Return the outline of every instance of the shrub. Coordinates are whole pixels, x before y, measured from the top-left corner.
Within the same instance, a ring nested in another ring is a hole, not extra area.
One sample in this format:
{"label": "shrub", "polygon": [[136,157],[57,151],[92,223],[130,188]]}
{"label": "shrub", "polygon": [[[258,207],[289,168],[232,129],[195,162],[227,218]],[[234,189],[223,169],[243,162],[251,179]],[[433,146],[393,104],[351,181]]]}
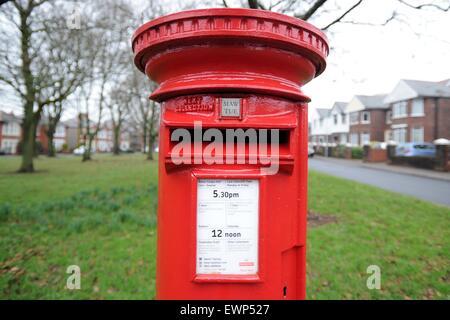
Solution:
{"label": "shrub", "polygon": [[3,203],[5,204],[0,204],[0,221],[4,221],[8,219],[8,218],[11,213],[11,206],[7,203]]}
{"label": "shrub", "polygon": [[362,159],[363,157],[363,148],[359,147],[353,147],[352,150],[352,159]]}

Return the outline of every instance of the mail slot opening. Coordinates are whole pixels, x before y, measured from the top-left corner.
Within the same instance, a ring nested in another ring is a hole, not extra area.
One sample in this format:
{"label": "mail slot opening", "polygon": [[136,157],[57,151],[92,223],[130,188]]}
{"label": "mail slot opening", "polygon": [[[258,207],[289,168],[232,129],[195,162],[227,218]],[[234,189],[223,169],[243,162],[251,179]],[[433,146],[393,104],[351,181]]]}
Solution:
{"label": "mail slot opening", "polygon": [[248,128],[239,129],[231,128],[204,128],[200,129],[188,128],[172,128],[170,131],[170,141],[169,154],[176,153],[184,156],[198,153],[216,155],[220,154],[227,155],[232,152],[235,155],[243,155],[247,157],[258,154],[268,155],[266,156],[278,155],[282,156],[290,155],[290,142],[291,130],[282,129]]}

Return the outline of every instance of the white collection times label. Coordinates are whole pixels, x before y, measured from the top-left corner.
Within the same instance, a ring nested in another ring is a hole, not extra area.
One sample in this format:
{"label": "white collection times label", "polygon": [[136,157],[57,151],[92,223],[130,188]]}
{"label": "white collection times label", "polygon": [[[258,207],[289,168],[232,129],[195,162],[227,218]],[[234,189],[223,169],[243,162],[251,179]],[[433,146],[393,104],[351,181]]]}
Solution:
{"label": "white collection times label", "polygon": [[259,213],[259,181],[235,179],[226,180],[218,179],[199,179],[197,189],[197,249],[196,274],[205,274],[242,275],[254,274],[258,273],[258,235]]}

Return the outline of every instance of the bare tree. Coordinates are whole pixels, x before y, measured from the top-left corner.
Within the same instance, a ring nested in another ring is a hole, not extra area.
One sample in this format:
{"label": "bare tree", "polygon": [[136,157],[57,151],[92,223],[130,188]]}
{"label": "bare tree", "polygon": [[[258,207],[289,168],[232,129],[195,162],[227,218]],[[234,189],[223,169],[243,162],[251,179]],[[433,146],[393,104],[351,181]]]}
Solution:
{"label": "bare tree", "polygon": [[123,124],[127,117],[131,98],[128,93],[125,89],[126,83],[119,83],[117,86],[113,87],[109,95],[109,102],[106,104],[110,112],[111,121],[113,133],[113,155],[119,155],[121,151],[120,148],[120,139],[121,137]]}
{"label": "bare tree", "polygon": [[[128,67],[130,54],[128,46],[130,33],[129,31],[130,25],[125,21],[133,19],[132,9],[124,2],[120,0],[111,0],[98,3],[92,7],[89,15],[90,19],[87,24],[86,28],[92,30],[95,35],[95,46],[90,48],[93,57],[92,62],[92,68],[89,76],[89,80],[83,89],[79,91],[83,112],[86,118],[86,125],[85,130],[86,142],[85,151],[81,161],[86,161],[91,160],[91,154],[93,143],[100,130],[105,108],[111,105],[109,95],[114,84],[120,82],[124,75],[126,68]],[[96,115],[96,120],[94,123],[90,120],[94,116],[92,110],[95,109]]]}
{"label": "bare tree", "polygon": [[82,80],[82,59],[77,54],[83,53],[82,37],[77,37],[65,25],[65,19],[67,12],[65,5],[61,1],[51,0],[14,0],[5,3],[0,17],[5,23],[1,30],[0,39],[2,46],[0,50],[0,83],[14,92],[21,102],[23,111],[22,132],[22,162],[18,172],[34,172],[33,157],[35,148],[36,130],[45,106],[60,104],[74,92]]}
{"label": "bare tree", "polygon": [[153,160],[153,149],[154,143],[157,137],[157,130],[155,130],[156,125],[155,123],[158,119],[158,104],[153,101],[150,101],[148,97],[149,93],[155,90],[156,84],[147,78],[133,67],[130,71],[130,73],[123,86],[127,88],[127,94],[131,99],[127,110],[131,122],[136,124],[140,129],[143,145],[143,152],[148,154],[148,159]]}

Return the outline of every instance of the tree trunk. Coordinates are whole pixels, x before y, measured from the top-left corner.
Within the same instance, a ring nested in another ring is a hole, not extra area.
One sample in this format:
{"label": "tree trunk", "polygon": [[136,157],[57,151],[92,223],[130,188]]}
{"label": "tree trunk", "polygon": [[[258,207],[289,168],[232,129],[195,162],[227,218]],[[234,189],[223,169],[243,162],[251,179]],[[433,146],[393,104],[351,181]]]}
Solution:
{"label": "tree trunk", "polygon": [[153,101],[152,103],[152,108],[151,112],[152,112],[148,129],[149,136],[148,144],[149,148],[147,156],[148,161],[149,160],[153,160],[153,149],[155,138],[156,137],[154,134],[155,119],[156,113],[156,105]]}
{"label": "tree trunk", "polygon": [[113,154],[115,155],[119,155],[120,153],[120,126],[116,126],[118,127],[114,128],[114,133],[113,150]]}
{"label": "tree trunk", "polygon": [[143,128],[143,147],[142,151],[145,155],[146,152],[147,146],[147,131],[148,133],[147,124],[145,120],[142,130]]}
{"label": "tree trunk", "polygon": [[83,154],[82,162],[89,161],[91,160],[91,154],[92,142],[92,138],[93,137],[89,136],[88,137],[87,145],[85,145],[85,150]]}
{"label": "tree trunk", "polygon": [[22,160],[21,165],[18,172],[25,173],[30,173],[34,172],[33,158],[35,153],[35,135],[36,127],[31,115],[28,115],[24,120],[23,125],[22,150]]}
{"label": "tree trunk", "polygon": [[56,152],[54,144],[54,131],[53,131],[49,128],[48,132],[47,130],[48,146],[48,157],[54,157],[56,156]]}
{"label": "tree trunk", "polygon": [[149,148],[147,155],[147,159],[150,160],[154,160],[153,154],[154,136],[151,129],[150,131],[149,129],[148,150]]}

